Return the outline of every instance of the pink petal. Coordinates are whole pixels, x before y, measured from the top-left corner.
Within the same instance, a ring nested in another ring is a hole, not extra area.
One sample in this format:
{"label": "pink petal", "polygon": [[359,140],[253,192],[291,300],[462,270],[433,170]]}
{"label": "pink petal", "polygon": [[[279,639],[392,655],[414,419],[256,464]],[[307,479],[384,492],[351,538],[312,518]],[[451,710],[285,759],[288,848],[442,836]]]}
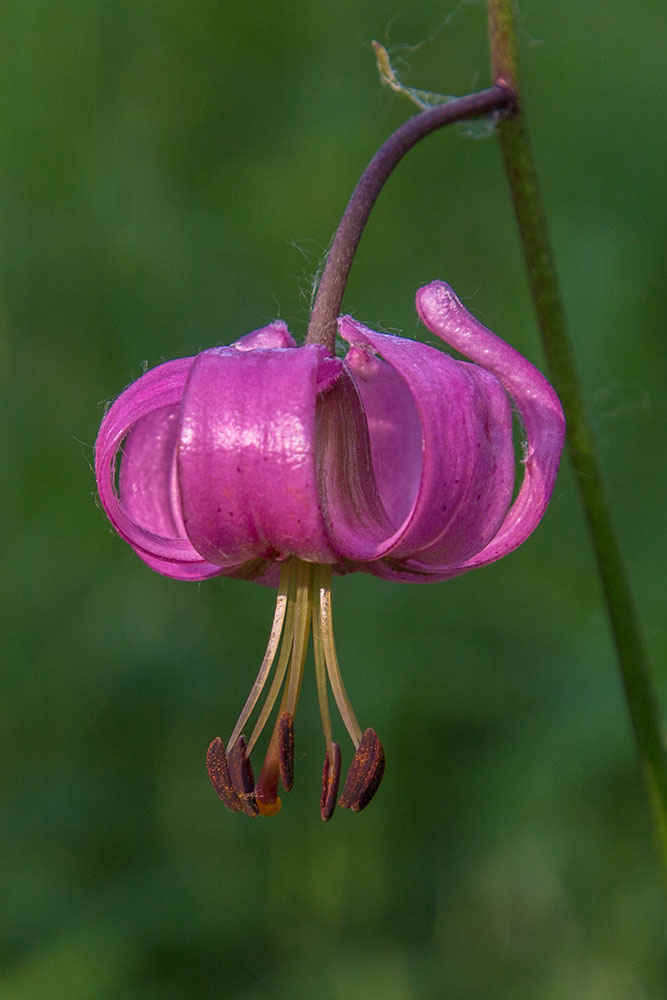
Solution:
{"label": "pink petal", "polygon": [[259,349],[292,348],[296,347],[296,343],[289,332],[286,324],[282,321],[276,320],[264,327],[258,329],[241,337],[231,345],[238,350],[247,351]]}
{"label": "pink petal", "polygon": [[[180,409],[184,386],[195,358],[186,358],[165,363],[147,373],[125,390],[107,412],[100,428],[96,445],[96,473],[101,501],[113,525],[152,569],[176,579],[200,580],[222,574],[273,583],[274,574],[254,561],[231,560],[208,563],[193,546],[185,531],[182,515],[176,463]],[[241,337],[233,346],[239,351],[246,352],[263,348],[294,347],[294,342],[283,321],[277,321]],[[115,485],[117,456],[121,452],[122,456],[117,495]]]}
{"label": "pink petal", "polygon": [[394,534],[394,528],[387,515],[375,482],[370,438],[365,413],[355,381],[348,371],[343,369],[334,385],[317,397],[317,467],[322,511],[332,546],[346,558],[357,561],[377,558],[377,554],[385,550]]}
{"label": "pink petal", "polygon": [[[385,420],[403,428],[394,441],[393,468],[408,487],[412,502],[396,532],[378,545],[372,555],[342,551],[349,557],[363,560],[383,558],[392,562],[413,559],[435,566],[454,564],[477,553],[495,534],[510,503],[514,470],[510,405],[503,388],[493,376],[474,366],[456,361],[440,351],[416,342],[371,331],[347,316],[340,320],[340,334],[356,347],[378,351],[402,381],[405,388],[393,398],[387,397],[384,404]],[[415,412],[420,420],[419,454],[414,426]],[[388,459],[392,460],[389,441],[383,446]],[[333,532],[337,543],[341,532],[337,527]],[[413,401],[406,409],[406,395]],[[420,467],[416,489],[417,461]]]}
{"label": "pink petal", "polygon": [[[130,513],[115,490],[116,460],[123,443],[137,423],[150,418],[155,411],[162,415],[155,419],[155,429],[160,435],[152,468],[163,485],[171,482],[171,459],[166,450],[170,424],[169,416],[180,403],[186,379],[194,358],[185,358],[165,363],[148,372],[126,389],[112,405],[102,421],[95,448],[95,469],[101,502],[114,528],[154,568],[167,575],[185,579],[201,579],[219,572],[219,567],[208,564],[194,548],[184,533],[179,532],[173,509],[173,494],[170,488],[166,490],[164,500],[158,500],[155,490],[151,489],[144,502],[134,489],[133,480],[139,485],[141,478],[135,461],[121,478],[125,483],[125,498],[130,508]],[[146,445],[139,430],[137,437],[135,456],[146,453]]]}
{"label": "pink petal", "polygon": [[386,512],[395,529],[402,524],[412,509],[419,485],[422,467],[422,430],[418,412],[409,389],[402,377],[388,364],[369,352],[357,347],[351,347],[344,362],[353,377],[363,405],[369,433],[375,481]]}
{"label": "pink petal", "polygon": [[[433,567],[438,577],[443,579],[495,561],[519,546],[533,531],[543,516],[551,496],[560,460],[565,434],[565,421],[560,403],[553,389],[541,373],[515,350],[476,320],[462,305],[448,284],[434,281],[417,292],[417,310],[426,327],[450,345],[495,375],[512,398],[518,410],[526,435],[523,481],[517,496],[495,537],[477,554],[453,567]],[[426,567],[414,566],[417,572]]]}
{"label": "pink petal", "polygon": [[119,477],[119,496],[124,512],[134,523],[163,538],[186,538],[181,515],[176,470],[176,446],[178,435],[179,405],[162,407],[148,413],[135,422],[128,434],[122,448],[122,459]]}
{"label": "pink petal", "polygon": [[247,353],[224,347],[202,352],[193,363],[185,389],[181,415],[178,467],[183,517],[188,536],[198,552],[214,564],[244,563],[253,559],[277,559],[289,553],[310,561],[335,562],[338,556],[331,550],[320,511],[315,468],[315,405],[318,365],[326,350],[317,344],[289,350],[253,350]]}

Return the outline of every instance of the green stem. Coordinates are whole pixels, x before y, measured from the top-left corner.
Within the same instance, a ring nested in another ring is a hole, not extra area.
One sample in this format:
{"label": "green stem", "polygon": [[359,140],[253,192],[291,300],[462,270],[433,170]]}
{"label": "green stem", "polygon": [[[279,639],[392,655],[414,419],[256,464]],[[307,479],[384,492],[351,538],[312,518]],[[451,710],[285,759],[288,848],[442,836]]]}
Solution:
{"label": "green stem", "polygon": [[522,111],[513,0],[488,0],[489,28],[492,70],[495,84],[509,87],[516,95],[517,114],[499,120],[497,128],[522,243],[529,281],[553,383],[561,399],[567,420],[569,445],[581,497],[585,510],[620,663],[622,678],[637,742],[658,848],[667,878],[667,762],[662,741],[659,710],[632,596],[612,521],[576,369],[573,348],[568,331],[546,224],[537,175]]}

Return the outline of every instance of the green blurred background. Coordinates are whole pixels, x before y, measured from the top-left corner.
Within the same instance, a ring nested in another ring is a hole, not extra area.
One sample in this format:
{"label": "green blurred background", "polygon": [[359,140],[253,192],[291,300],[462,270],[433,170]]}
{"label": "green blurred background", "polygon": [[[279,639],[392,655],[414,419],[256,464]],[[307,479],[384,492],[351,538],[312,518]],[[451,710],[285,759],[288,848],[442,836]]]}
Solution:
{"label": "green blurred background", "polygon": [[[224,0],[6,0],[0,9],[2,261],[0,333],[4,451],[2,781],[0,1000],[213,1000],[217,998],[513,998],[645,1000],[664,996],[663,907],[637,762],[590,550],[568,460],[564,461],[549,514],[530,543],[501,563],[448,583],[416,588],[353,576],[337,581],[334,598],[340,659],[360,721],[380,733],[389,760],[384,783],[368,812],[320,822],[318,808],[322,747],[313,682],[306,683],[297,724],[297,782],[279,818],[259,822],[226,813],[208,784],[202,756],[211,737],[229,734],[261,659],[272,616],[273,593],[243,582],[176,583],[151,573],[111,531],[94,498],[93,445],[105,403],[148,366],[235,338],[279,315],[303,336],[313,275],[355,182],[376,147],[413,109],[378,84],[369,40],[384,40],[409,84],[456,94],[488,84],[485,8],[481,4],[368,0],[229,3]],[[615,513],[654,667],[665,663],[665,328],[665,8],[658,0],[624,4],[526,3],[521,31],[526,101],[571,327]],[[542,366],[543,362],[496,141],[449,130],[427,139],[401,164],[376,205],[353,270],[344,306],[366,323],[419,336],[413,304],[415,289],[435,277],[448,279],[475,314]]]}

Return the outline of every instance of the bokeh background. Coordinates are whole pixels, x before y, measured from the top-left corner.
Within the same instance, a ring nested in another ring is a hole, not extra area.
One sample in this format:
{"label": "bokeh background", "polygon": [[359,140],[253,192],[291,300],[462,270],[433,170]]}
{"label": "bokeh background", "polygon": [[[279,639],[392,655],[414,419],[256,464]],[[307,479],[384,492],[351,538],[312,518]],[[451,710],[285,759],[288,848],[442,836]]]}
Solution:
{"label": "bokeh background", "polygon": [[[306,682],[297,724],[297,782],[279,818],[259,822],[226,813],[208,784],[202,756],[212,736],[229,734],[263,653],[272,613],[273,593],[244,582],[175,583],[151,573],[111,531],[94,498],[93,445],[105,404],[148,366],[236,338],[279,315],[302,337],[314,275],[355,181],[380,142],[413,111],[409,103],[379,86],[369,41],[384,40],[408,84],[455,95],[488,83],[484,6],[477,3],[227,0],[6,0],[0,8],[1,369],[3,420],[3,637],[1,729],[0,1000],[213,1000],[219,998],[530,998],[587,1000],[650,1000],[664,995],[663,906],[635,752],[589,544],[567,458],[547,518],[528,544],[501,563],[448,583],[417,588],[352,576],[338,581],[334,595],[340,662],[360,720],[380,733],[389,760],[384,783],[368,812],[320,823],[318,805],[322,750],[313,681]],[[520,38],[529,118],[578,358],[619,530],[658,682],[665,696],[665,378],[665,7],[653,0],[625,4],[525,3]],[[477,316],[543,365],[496,140],[451,129],[428,138],[399,166],[373,213],[348,285],[345,307],[368,324],[421,337],[412,305],[417,286],[446,277]]]}

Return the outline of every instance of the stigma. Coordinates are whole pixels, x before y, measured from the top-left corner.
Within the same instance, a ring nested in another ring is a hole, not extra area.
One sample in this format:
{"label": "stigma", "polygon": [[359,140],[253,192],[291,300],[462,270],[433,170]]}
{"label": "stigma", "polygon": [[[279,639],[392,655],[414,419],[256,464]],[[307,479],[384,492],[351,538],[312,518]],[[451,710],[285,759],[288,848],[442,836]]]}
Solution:
{"label": "stigma", "polygon": [[[280,783],[285,791],[291,791],[294,779],[294,720],[301,689],[311,628],[318,699],[326,751],[323,768],[320,812],[323,820],[330,820],[338,798],[339,806],[358,812],[366,807],[379,787],[385,768],[384,751],[375,731],[369,728],[362,732],[343,684],[334,642],[331,600],[331,565],[308,562],[292,557],[282,565],[274,618],[267,648],[256,679],[226,747],[218,736],[212,741],[207,751],[207,767],[210,779],[218,795],[229,810],[253,816],[271,816],[281,810]],[[329,686],[345,727],[354,746],[354,754],[340,798],[338,794],[342,762],[341,748],[333,738],[328,692]],[[249,757],[280,699],[259,778],[256,782]],[[242,733],[268,687],[248,742]]]}

